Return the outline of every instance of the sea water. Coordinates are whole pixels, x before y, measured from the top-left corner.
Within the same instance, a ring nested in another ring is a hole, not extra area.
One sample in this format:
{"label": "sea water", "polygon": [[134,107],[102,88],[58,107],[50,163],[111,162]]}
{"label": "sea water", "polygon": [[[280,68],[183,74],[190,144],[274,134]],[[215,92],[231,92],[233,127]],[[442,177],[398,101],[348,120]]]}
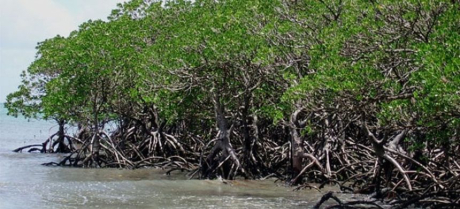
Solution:
{"label": "sea water", "polygon": [[0,103],[0,209],[7,208],[300,208],[311,207],[324,193],[313,190],[293,191],[291,187],[285,187],[283,183],[276,184],[274,180],[230,181],[224,183],[218,180],[185,180],[186,173],[175,171],[171,176],[165,175],[166,171],[157,169],[140,169],[134,170],[112,169],[95,169],[52,167],[40,165],[47,162],[56,161],[62,158],[62,154],[22,153],[13,153],[12,149],[31,144],[39,144],[45,141],[47,137],[57,131],[57,126],[52,121],[28,120],[22,117],[16,118],[7,115],[6,109]]}

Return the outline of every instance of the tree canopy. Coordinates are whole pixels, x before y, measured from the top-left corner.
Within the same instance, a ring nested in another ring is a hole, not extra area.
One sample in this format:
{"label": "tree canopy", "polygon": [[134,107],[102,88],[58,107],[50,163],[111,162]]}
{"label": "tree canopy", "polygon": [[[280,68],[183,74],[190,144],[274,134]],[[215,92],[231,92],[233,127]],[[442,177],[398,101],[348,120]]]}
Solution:
{"label": "tree canopy", "polygon": [[[382,197],[381,182],[386,182],[387,196],[396,189],[411,191],[407,196],[408,200],[421,189],[422,193],[447,191],[459,193],[460,186],[455,179],[459,177],[460,121],[460,20],[459,4],[454,1],[423,1],[419,0],[389,1],[314,0],[296,1],[281,0],[267,1],[223,0],[165,1],[134,0],[118,5],[106,21],[87,21],[67,37],[58,36],[38,43],[36,59],[22,75],[22,83],[17,92],[10,94],[5,105],[10,114],[53,119],[80,128],[76,136],[61,135],[59,146],[69,146],[70,155],[58,165],[124,167],[167,166],[190,170],[193,178],[197,172],[202,179],[220,176],[230,179],[240,176],[247,178],[261,178],[270,175],[285,179],[294,184],[302,183],[306,179],[317,182],[342,181],[341,186],[352,186],[363,192],[374,191]],[[74,143],[81,143],[80,148],[75,148]],[[114,127],[108,132],[106,126]]]}

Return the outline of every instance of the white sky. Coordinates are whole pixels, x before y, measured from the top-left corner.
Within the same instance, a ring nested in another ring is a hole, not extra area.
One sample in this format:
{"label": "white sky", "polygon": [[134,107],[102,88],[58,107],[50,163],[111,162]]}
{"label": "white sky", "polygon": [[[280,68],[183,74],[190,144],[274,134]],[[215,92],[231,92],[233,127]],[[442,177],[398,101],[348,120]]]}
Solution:
{"label": "white sky", "polygon": [[94,20],[99,19],[105,20],[118,3],[124,2],[126,0],[0,0],[0,99],[0,103],[6,102],[6,95],[15,91],[20,84],[20,75],[23,70],[26,70],[30,63],[34,60],[36,51],[35,47],[37,43],[57,35],[68,36],[70,32],[77,29],[80,24],[90,19]]}

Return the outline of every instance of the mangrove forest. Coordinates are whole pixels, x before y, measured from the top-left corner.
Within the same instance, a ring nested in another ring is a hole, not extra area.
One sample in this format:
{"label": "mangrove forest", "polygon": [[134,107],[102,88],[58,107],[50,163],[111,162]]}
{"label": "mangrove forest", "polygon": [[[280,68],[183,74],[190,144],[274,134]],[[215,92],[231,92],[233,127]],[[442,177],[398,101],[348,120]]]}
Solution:
{"label": "mangrove forest", "polygon": [[189,179],[277,179],[297,189],[310,189],[318,185],[337,185],[342,192],[366,194],[371,198],[361,201],[342,201],[332,193],[327,193],[315,208],[330,197],[337,203],[331,208],[376,207],[385,204],[397,208],[413,207],[460,208],[460,1],[454,0],[199,0],[192,1],[182,0],[161,1],[149,0],[131,0],[115,8],[106,21],[98,20],[85,22],[67,36],[57,36],[38,43],[35,61],[21,74],[22,82],[17,91],[8,95],[5,105],[11,115],[54,120],[60,129],[42,143],[18,148],[16,152],[64,153],[61,161],[47,163],[47,165],[92,168],[161,168],[171,172],[183,172]]}

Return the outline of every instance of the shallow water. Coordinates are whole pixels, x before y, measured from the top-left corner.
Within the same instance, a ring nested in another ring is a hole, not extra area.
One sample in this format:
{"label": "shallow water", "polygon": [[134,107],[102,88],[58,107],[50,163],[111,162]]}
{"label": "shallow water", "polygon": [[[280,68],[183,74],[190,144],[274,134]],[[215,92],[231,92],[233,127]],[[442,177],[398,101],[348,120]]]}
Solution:
{"label": "shallow water", "polygon": [[0,208],[144,208],[299,208],[312,207],[320,198],[323,194],[312,189],[294,192],[291,188],[276,184],[273,180],[257,181],[229,181],[225,184],[218,180],[185,180],[185,174],[175,170],[171,176],[165,175],[166,170],[148,169],[127,170],[113,169],[92,169],[49,167],[40,165],[47,162],[56,161],[61,157],[57,154],[23,153],[15,153],[10,151],[18,147],[30,144],[38,144],[44,141],[48,135],[55,131],[52,123],[40,121],[28,121],[22,118],[14,118],[7,116],[2,104],[0,104]]}

